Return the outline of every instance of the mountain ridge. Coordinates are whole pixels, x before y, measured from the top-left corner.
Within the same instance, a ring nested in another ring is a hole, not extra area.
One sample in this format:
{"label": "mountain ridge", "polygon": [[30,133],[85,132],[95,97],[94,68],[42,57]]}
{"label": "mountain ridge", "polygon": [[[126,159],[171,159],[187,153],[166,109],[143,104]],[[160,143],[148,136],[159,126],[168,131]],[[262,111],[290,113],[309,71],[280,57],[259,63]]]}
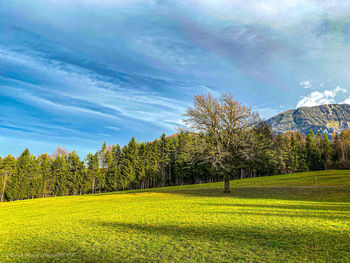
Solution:
{"label": "mountain ridge", "polygon": [[270,125],[273,131],[277,133],[284,133],[290,131],[298,131],[307,134],[311,128],[315,133],[319,132],[331,135],[333,132],[338,133],[349,128],[350,126],[350,104],[324,104],[324,105],[308,107],[302,107],[285,111],[267,120],[266,123]]}

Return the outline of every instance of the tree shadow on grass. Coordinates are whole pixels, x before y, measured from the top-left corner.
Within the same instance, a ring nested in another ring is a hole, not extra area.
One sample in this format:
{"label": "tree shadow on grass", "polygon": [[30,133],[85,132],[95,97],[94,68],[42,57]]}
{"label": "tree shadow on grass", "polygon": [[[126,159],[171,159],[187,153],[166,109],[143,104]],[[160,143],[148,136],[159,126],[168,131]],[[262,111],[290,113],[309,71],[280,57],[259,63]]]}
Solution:
{"label": "tree shadow on grass", "polygon": [[[90,230],[90,235],[86,237],[75,238],[71,240],[67,237],[51,236],[31,242],[27,242],[21,246],[17,245],[17,250],[6,255],[8,262],[170,262],[204,262],[208,261],[273,262],[325,262],[330,260],[334,262],[345,262],[350,256],[350,237],[348,233],[331,231],[320,231],[316,229],[302,230],[286,228],[263,227],[258,225],[228,225],[215,223],[202,225],[160,224],[147,224],[135,222],[91,221],[81,220]],[[102,233],[108,233],[105,237]],[[112,238],[113,242],[108,241]]]}
{"label": "tree shadow on grass", "polygon": [[[211,242],[211,248],[215,250],[219,247],[229,256],[234,251],[246,251],[249,247],[252,254],[258,253],[258,257],[262,259],[269,254],[281,256],[280,260],[289,259],[294,256],[312,261],[322,259],[333,258],[335,262],[350,257],[350,238],[348,233],[338,232],[307,231],[300,231],[288,229],[278,229],[255,226],[232,226],[204,225],[200,226],[186,225],[176,225],[132,223],[116,222],[93,222],[93,224],[101,227],[108,228],[110,231],[136,233],[145,235],[146,237],[165,236],[171,239],[173,243],[181,246],[183,241],[196,243],[199,242]],[[222,242],[227,245],[222,246]],[[221,246],[217,246],[220,242]]]}
{"label": "tree shadow on grass", "polygon": [[279,188],[275,187],[266,187],[262,188],[232,188],[230,193],[223,193],[222,188],[198,189],[175,190],[169,191],[164,190],[162,191],[155,191],[153,192],[175,194],[191,196],[212,197],[224,197],[228,198],[230,197],[248,199],[266,199],[289,200],[309,201],[322,202],[350,202],[350,187],[319,188],[313,188],[283,187]]}
{"label": "tree shadow on grass", "polygon": [[86,263],[107,262],[143,262],[138,260],[130,261],[128,256],[122,253],[112,253],[112,248],[105,246],[101,246],[98,239],[92,240],[87,239],[78,241],[76,240],[72,240],[62,239],[58,241],[55,237],[48,237],[43,240],[37,240],[34,242],[27,242],[14,248],[10,251],[0,251],[0,262],[26,262],[30,263],[37,262],[64,262],[71,263],[75,262],[79,263],[82,262]]}
{"label": "tree shadow on grass", "polygon": [[307,210],[313,210],[326,212],[333,213],[342,213],[350,215],[350,204],[338,204],[326,203],[328,204],[320,203],[316,203],[315,205],[305,204],[286,204],[288,203],[280,204],[276,204],[272,203],[270,204],[266,204],[260,203],[262,204],[236,203],[208,203],[202,202],[204,203],[197,203],[204,206],[218,206],[226,207],[239,208],[243,207],[244,208],[248,207],[249,208],[258,208],[256,209],[264,208],[271,209],[294,210],[303,210],[303,212],[307,212]]}
{"label": "tree shadow on grass", "polygon": [[340,221],[349,222],[350,220],[350,214],[346,215],[336,214],[329,214],[323,213],[325,214],[315,213],[308,213],[302,212],[304,213],[290,212],[287,213],[283,212],[284,213],[279,212],[267,211],[259,213],[260,212],[242,211],[233,212],[227,211],[213,211],[207,213],[215,214],[234,215],[251,216],[269,217],[288,218],[298,218],[314,220],[320,219],[321,220],[336,220]]}

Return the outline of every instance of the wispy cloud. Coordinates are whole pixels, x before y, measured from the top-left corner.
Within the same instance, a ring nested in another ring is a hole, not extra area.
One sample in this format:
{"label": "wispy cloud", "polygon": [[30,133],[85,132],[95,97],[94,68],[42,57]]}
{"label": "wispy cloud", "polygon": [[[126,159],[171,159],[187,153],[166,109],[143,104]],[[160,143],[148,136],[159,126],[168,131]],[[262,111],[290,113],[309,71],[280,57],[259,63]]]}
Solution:
{"label": "wispy cloud", "polygon": [[[280,104],[286,109],[299,105],[311,105],[344,101],[347,94],[342,90],[328,88],[333,82],[344,88],[350,86],[350,47],[350,2],[343,1],[293,0],[284,1],[272,0],[261,1],[249,0],[244,2],[237,0],[212,1],[208,0],[186,0],[166,1],[158,0],[126,1],[98,0],[74,1],[19,0],[15,1],[0,1],[0,109],[2,121],[1,135],[9,139],[15,135],[23,149],[29,133],[33,139],[31,146],[40,141],[56,144],[65,143],[73,136],[77,148],[95,150],[103,140],[113,143],[126,143],[132,135],[142,140],[151,140],[163,132],[172,133],[181,120],[184,109],[191,105],[193,94],[210,93],[217,96],[224,92],[232,92],[235,98],[258,109],[263,117],[268,117],[280,111]],[[35,150],[45,149],[45,144],[41,144]],[[9,153],[12,149],[7,146],[2,150]]]}
{"label": "wispy cloud", "polygon": [[311,81],[309,80],[305,80],[307,81],[302,81],[298,84],[301,86],[306,89],[312,88],[311,87]]}

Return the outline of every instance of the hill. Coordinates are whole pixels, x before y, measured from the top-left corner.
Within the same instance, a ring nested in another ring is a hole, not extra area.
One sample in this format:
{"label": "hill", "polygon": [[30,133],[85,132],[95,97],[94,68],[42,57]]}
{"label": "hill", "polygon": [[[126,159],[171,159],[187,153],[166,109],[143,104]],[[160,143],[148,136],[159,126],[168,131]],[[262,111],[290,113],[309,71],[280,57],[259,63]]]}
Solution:
{"label": "hill", "polygon": [[[223,183],[192,185],[92,195],[57,197],[0,203],[0,227],[1,231],[0,254],[0,262],[203,262],[349,262],[350,255],[350,171],[323,171],[245,179],[232,181],[232,194],[222,194]],[[319,188],[314,187],[317,175]]]}
{"label": "hill", "polygon": [[288,131],[298,131],[307,134],[311,128],[315,133],[319,132],[323,133],[326,132],[329,136],[334,132],[339,133],[343,130],[348,129],[350,124],[350,105],[346,104],[329,104],[325,105],[310,107],[303,107],[296,109],[286,111],[279,114],[267,120],[267,123],[271,125],[272,130],[278,133],[284,133]]}

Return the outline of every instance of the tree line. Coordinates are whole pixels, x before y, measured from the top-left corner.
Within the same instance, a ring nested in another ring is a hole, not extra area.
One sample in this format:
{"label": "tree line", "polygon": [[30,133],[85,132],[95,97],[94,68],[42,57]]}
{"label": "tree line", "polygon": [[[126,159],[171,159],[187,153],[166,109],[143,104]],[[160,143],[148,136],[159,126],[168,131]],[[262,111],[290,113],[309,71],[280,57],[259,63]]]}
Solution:
{"label": "tree line", "polygon": [[164,134],[158,139],[152,142],[139,142],[133,137],[126,146],[103,144],[97,153],[89,153],[83,161],[76,152],[68,152],[60,147],[51,155],[46,153],[36,157],[27,149],[17,158],[10,155],[0,159],[0,186],[1,202],[33,198],[119,191],[133,189],[140,189],[189,184],[225,181],[225,191],[229,191],[229,180],[253,177],[335,168],[350,168],[350,130],[344,131],[339,135],[334,133],[330,141],[327,134],[314,134],[312,130],[306,135],[295,132],[276,135],[251,109],[234,100],[231,94],[225,94],[219,98],[214,98],[209,95],[195,96],[194,108],[187,108],[184,121],[190,128],[168,137]]}

